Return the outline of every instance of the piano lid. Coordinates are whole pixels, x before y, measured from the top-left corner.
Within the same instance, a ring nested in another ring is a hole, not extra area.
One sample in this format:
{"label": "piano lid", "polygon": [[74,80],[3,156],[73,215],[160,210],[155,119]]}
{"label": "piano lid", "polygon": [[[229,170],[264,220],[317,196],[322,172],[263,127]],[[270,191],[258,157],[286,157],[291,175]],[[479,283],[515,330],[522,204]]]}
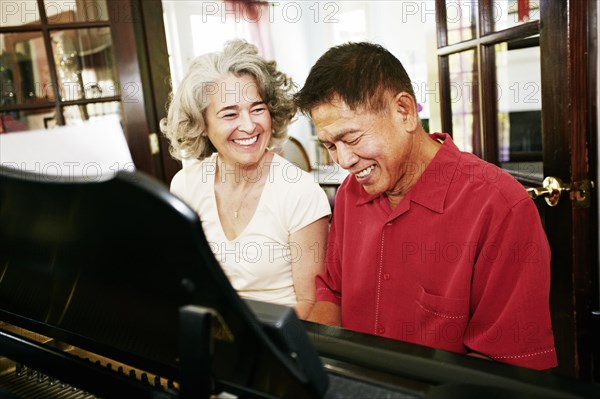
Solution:
{"label": "piano lid", "polygon": [[[139,172],[121,172],[110,180],[90,182],[84,180],[48,178],[0,168],[0,321],[7,322],[174,380],[180,379],[179,310],[187,304],[215,309],[214,357],[211,364],[217,380],[231,387],[246,387],[275,394],[294,390],[319,395],[327,388],[327,377],[311,344],[303,350],[317,360],[316,367],[302,367],[301,357],[294,357],[288,348],[277,346],[263,331],[257,319],[231,286],[207,243],[197,214],[156,180]],[[296,315],[288,315],[291,324]],[[300,326],[295,333],[304,332]]]}

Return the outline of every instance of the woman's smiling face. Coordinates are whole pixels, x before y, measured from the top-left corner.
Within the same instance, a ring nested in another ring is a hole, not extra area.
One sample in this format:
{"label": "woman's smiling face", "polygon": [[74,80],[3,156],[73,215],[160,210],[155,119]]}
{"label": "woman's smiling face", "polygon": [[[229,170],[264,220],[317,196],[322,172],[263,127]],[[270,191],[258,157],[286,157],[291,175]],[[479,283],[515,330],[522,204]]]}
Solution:
{"label": "woman's smiling face", "polygon": [[217,150],[221,159],[232,168],[253,165],[257,164],[265,153],[271,138],[271,119],[269,110],[261,96],[255,79],[250,75],[237,76],[230,74],[219,81],[207,96],[208,106],[205,112],[206,124],[206,131],[204,132]]}

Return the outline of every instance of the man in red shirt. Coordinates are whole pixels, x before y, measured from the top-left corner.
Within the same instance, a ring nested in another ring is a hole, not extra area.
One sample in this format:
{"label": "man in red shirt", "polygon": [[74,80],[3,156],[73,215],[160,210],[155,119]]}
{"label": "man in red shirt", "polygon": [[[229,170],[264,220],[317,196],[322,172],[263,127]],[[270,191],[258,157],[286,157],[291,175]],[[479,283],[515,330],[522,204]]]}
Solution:
{"label": "man in red shirt", "polygon": [[548,369],[557,364],[549,312],[550,250],[535,206],[522,186],[509,174],[469,153],[460,152],[447,134],[428,135],[421,126],[411,82],[400,62],[381,46],[368,43],[348,43],[329,50],[316,62],[296,99],[301,109],[312,117],[320,140],[338,164],[351,173],[337,192],[327,251],[326,271],[317,277],[317,301],[309,320],[456,352],[482,355],[499,361],[536,369]]}

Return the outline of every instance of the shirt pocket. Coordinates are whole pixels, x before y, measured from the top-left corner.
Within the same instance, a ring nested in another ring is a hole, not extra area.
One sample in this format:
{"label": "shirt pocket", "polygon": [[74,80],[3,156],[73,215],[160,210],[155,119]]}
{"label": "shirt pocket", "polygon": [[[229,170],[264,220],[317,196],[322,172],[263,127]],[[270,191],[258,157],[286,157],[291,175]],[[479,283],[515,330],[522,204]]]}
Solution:
{"label": "shirt pocket", "polygon": [[468,320],[468,300],[435,295],[429,293],[421,286],[416,299],[415,323],[420,337],[420,344],[432,347],[451,351],[464,353],[465,350],[463,342]]}

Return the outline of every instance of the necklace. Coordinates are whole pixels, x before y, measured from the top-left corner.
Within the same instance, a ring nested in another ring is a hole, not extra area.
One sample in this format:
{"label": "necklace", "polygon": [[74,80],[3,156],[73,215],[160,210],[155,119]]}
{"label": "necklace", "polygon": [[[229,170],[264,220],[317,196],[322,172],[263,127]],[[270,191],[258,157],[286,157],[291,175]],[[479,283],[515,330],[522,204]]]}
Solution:
{"label": "necklace", "polygon": [[242,191],[241,199],[238,206],[237,207],[234,211],[233,214],[234,219],[238,219],[240,210],[244,204],[245,203],[245,199],[247,199],[252,190],[255,185],[254,183],[250,183],[247,189]]}
{"label": "necklace", "polygon": [[[249,197],[255,186],[262,186],[260,176],[261,173],[259,169],[258,179],[254,180],[249,180],[248,187],[241,188],[241,192],[239,204],[233,211],[233,218],[237,220],[240,215],[240,211],[246,201]],[[236,177],[236,181],[240,181],[237,179],[250,179],[245,175],[241,177]],[[237,167],[235,171],[238,171]]]}

